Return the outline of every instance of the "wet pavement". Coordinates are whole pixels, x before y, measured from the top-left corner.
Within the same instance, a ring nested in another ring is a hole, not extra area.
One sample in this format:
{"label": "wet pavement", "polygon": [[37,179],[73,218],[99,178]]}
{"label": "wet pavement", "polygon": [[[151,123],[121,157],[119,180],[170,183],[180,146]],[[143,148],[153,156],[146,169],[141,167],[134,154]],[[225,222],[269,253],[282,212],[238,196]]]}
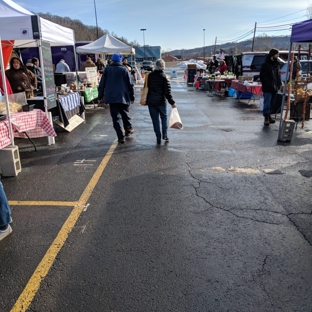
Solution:
{"label": "wet pavement", "polygon": [[312,229],[312,200],[311,196],[312,176],[312,121],[306,122],[304,130],[298,126],[290,143],[277,143],[278,123],[265,127],[258,100],[249,103],[232,98],[207,97],[205,92],[186,86],[179,71],[179,78],[171,80],[173,94],[184,126],[183,130],[168,129],[169,142],[157,146],[147,107],[140,106],[138,89],[136,104],[130,107],[135,133],[122,145],[117,145],[108,108],[88,106],[85,122],[71,132],[58,132],[55,145],[47,146],[47,138],[35,139],[37,153],[27,140],[17,139],[23,171],[17,177],[3,178],[3,184],[12,208],[13,233],[0,243],[1,296],[0,311],[225,311],[312,311]]}

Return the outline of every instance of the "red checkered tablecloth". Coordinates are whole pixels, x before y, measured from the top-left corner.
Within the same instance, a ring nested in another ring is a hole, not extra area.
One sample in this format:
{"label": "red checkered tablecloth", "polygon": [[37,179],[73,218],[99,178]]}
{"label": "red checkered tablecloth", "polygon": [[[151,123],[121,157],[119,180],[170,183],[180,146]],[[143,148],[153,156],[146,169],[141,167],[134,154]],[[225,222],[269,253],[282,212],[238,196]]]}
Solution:
{"label": "red checkered tablecloth", "polygon": [[[36,109],[29,112],[22,112],[11,114],[11,120],[13,132],[15,137],[28,138],[24,133],[25,131],[30,138],[36,138],[40,137],[51,136],[55,137],[56,134],[49,120],[43,111]],[[0,149],[10,144],[9,133],[9,126],[7,118],[6,120],[0,122]]]}
{"label": "red checkered tablecloth", "polygon": [[8,122],[4,121],[1,121],[0,124],[0,149],[1,149],[11,144],[11,141],[9,135],[9,127]]}

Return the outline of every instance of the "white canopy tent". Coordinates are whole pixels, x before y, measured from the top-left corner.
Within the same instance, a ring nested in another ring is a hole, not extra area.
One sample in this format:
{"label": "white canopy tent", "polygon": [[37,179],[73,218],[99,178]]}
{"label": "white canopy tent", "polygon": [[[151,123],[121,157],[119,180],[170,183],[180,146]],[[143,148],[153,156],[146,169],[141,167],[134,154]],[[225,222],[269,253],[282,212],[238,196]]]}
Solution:
{"label": "white canopy tent", "polygon": [[74,31],[73,30],[59,25],[44,19],[32,13],[10,0],[0,0],[0,34],[2,40],[14,40],[14,47],[34,47],[38,46],[37,40],[40,39],[49,42],[51,46],[56,46],[65,44],[68,45],[75,45]]}
{"label": "white canopy tent", "polygon": [[94,41],[88,44],[83,46],[77,47],[76,51],[80,54],[86,54],[90,53],[95,54],[111,54],[118,53],[126,55],[133,54],[135,54],[135,50],[132,46],[127,45],[114,37],[108,34],[105,34],[105,35]]}
{"label": "white canopy tent", "polygon": [[[3,78],[5,69],[3,62],[1,40],[8,40],[15,47],[38,47],[39,49],[40,62],[42,65],[43,91],[46,113],[48,117],[47,104],[47,95],[46,91],[44,67],[42,53],[42,40],[47,42],[52,46],[65,45],[73,45],[75,50],[75,43],[74,32],[73,30],[59,25],[44,19],[32,13],[10,0],[0,0],[0,51],[1,53],[0,62]],[[8,98],[6,88],[5,89],[6,106],[10,126],[10,112]],[[49,144],[54,144],[54,138],[49,137]],[[11,144],[14,145],[14,139],[11,134]]]}

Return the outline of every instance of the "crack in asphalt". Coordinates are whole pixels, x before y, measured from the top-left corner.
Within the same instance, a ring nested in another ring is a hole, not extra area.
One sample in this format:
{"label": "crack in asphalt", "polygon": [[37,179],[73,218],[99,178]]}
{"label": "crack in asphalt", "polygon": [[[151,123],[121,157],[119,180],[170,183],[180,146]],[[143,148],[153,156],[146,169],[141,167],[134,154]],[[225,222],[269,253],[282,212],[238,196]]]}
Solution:
{"label": "crack in asphalt", "polygon": [[[301,215],[299,214],[308,215],[312,215],[312,211],[309,213],[293,213],[285,214],[278,212],[274,211],[270,211],[262,209],[251,209],[245,208],[247,209],[232,208],[234,209],[228,208],[228,209],[223,207],[217,206],[210,202],[203,196],[199,194],[199,190],[203,181],[193,175],[191,171],[191,167],[187,164],[188,171],[190,176],[195,180],[198,182],[198,186],[193,185],[195,192],[195,193],[197,197],[202,199],[203,200],[212,207],[224,211],[231,213],[233,215],[238,218],[250,220],[256,222],[274,225],[280,225],[280,223],[266,221],[264,220],[260,220],[253,218],[249,217],[241,216],[235,213],[234,214],[234,210],[249,211],[261,211],[276,214],[287,217],[287,218],[293,225],[296,229],[308,243],[312,248],[312,243],[306,235],[305,235],[291,218],[291,215]],[[208,210],[209,209],[204,209],[206,210],[201,211],[201,213]],[[208,182],[211,183],[213,182]]]}

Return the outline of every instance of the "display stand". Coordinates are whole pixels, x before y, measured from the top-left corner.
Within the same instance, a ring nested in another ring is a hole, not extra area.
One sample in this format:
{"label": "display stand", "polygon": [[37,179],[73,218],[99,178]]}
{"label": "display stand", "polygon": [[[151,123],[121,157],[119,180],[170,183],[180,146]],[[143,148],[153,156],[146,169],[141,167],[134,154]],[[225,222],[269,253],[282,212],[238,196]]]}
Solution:
{"label": "display stand", "polygon": [[189,84],[193,85],[197,69],[197,68],[196,64],[188,64],[187,71],[187,82],[188,86]]}

